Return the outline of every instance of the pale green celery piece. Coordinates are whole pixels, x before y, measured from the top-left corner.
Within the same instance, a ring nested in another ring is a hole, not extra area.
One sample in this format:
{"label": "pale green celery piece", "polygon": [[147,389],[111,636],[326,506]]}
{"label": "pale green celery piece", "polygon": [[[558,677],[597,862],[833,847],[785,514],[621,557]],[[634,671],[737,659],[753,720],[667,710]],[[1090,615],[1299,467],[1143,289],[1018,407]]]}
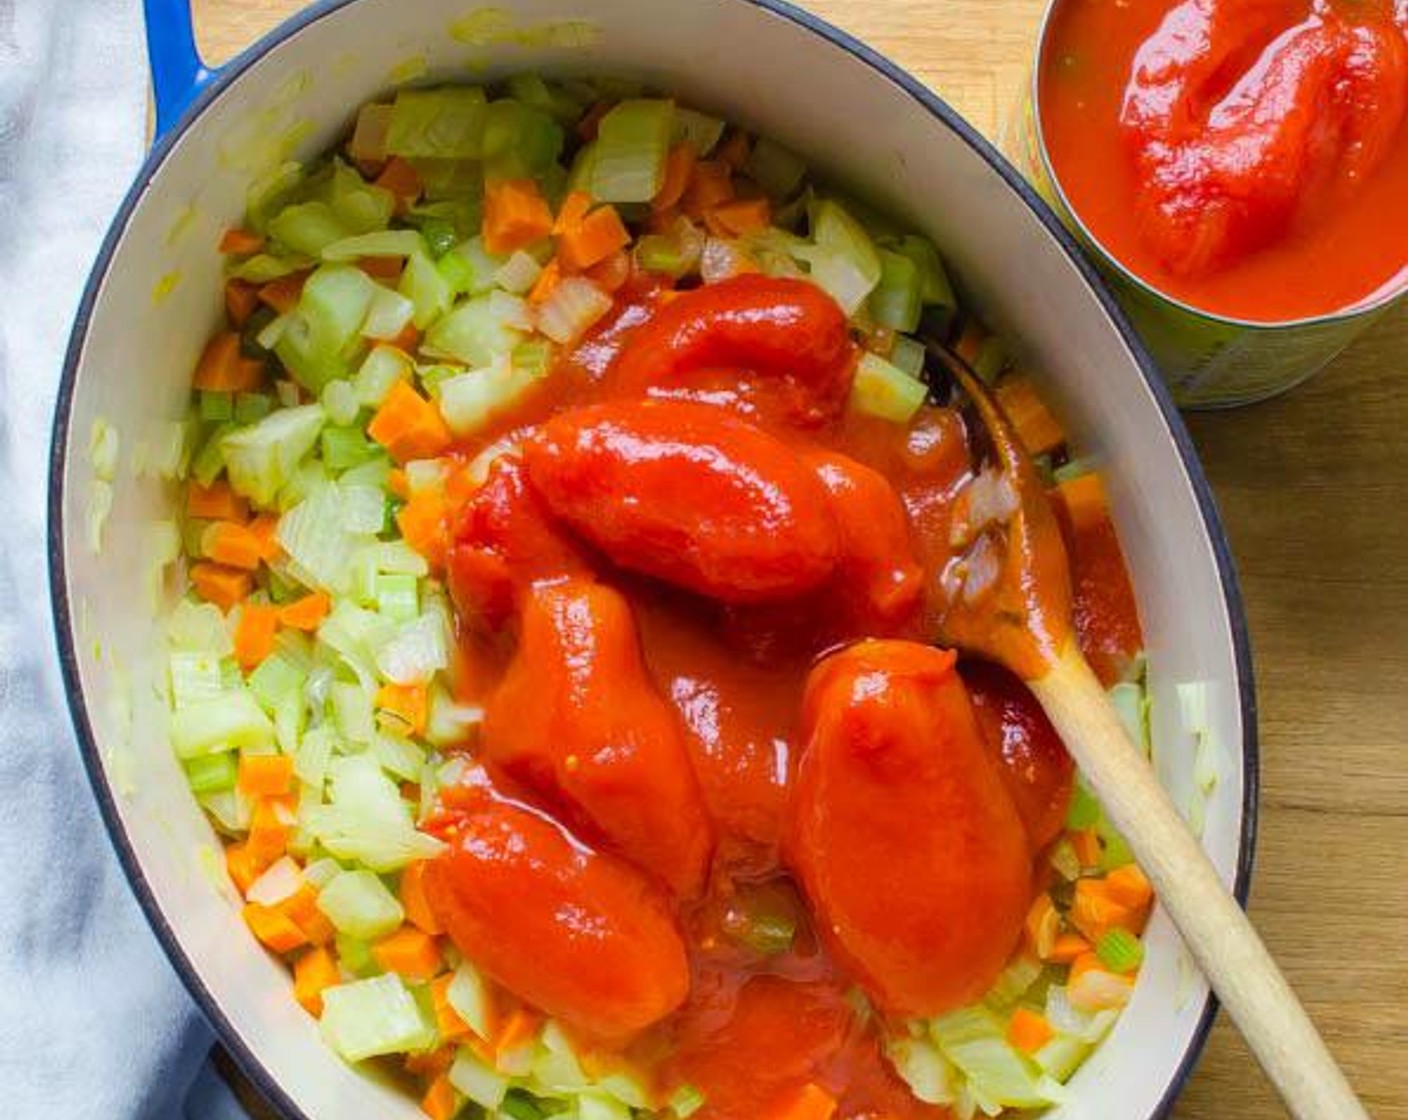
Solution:
{"label": "pale green celery piece", "polygon": [[198,803],[222,833],[232,836],[240,836],[248,831],[252,813],[252,807],[249,801],[237,788],[197,795]]}
{"label": "pale green celery piece", "polygon": [[401,89],[396,96],[387,131],[385,150],[394,155],[450,159],[481,158],[487,110],[486,98],[483,90],[475,87],[446,87],[432,90]]}
{"label": "pale green celery piece", "polygon": [[227,276],[232,279],[244,280],[256,285],[261,285],[310,267],[315,263],[315,258],[298,255],[276,256],[266,253],[259,253],[227,269]]}
{"label": "pale green celery piece", "polygon": [[398,975],[388,974],[329,988],[322,993],[324,1007],[319,1026],[325,1040],[345,1060],[355,1062],[380,1055],[421,1051],[433,1046],[436,1036],[435,1028]]}
{"label": "pale green celery piece", "polygon": [[223,691],[220,661],[224,654],[205,650],[191,651],[179,650],[172,653],[169,663],[170,693],[173,707],[179,709],[219,698]]}
{"label": "pale green celery piece", "polygon": [[548,1047],[540,1047],[534,1058],[529,1084],[541,1096],[576,1096],[591,1083],[573,1053],[569,1050],[558,1050]]}
{"label": "pale green celery piece", "polygon": [[384,524],[385,496],[381,490],[367,487],[342,484],[337,488],[342,505],[342,527],[349,534],[364,536],[376,536]]}
{"label": "pale green celery piece", "polygon": [[888,359],[893,366],[916,378],[921,378],[926,362],[926,350],[923,344],[912,338],[901,335],[895,339],[894,345]]}
{"label": "pale green celery piece", "polygon": [[414,309],[412,320],[418,329],[423,330],[435,323],[450,310],[454,295],[453,287],[426,252],[418,250],[409,256],[399,284],[399,293],[412,301]]}
{"label": "pale green celery piece", "polygon": [[356,421],[360,408],[360,402],[354,387],[349,379],[339,378],[328,382],[323,388],[321,402],[331,424],[347,427]]}
{"label": "pale green celery piece", "polygon": [[[508,177],[533,177],[556,162],[561,152],[564,140],[564,130],[546,111],[523,104],[511,97],[492,102],[487,108],[483,141],[487,170],[492,175],[495,170],[513,172]],[[509,156],[509,163],[501,162]]]}
{"label": "pale green celery piece", "polygon": [[630,1108],[613,1098],[588,1092],[580,1094],[576,1099],[578,1120],[631,1120],[632,1113]]}
{"label": "pale green celery piece", "polygon": [[391,467],[390,461],[380,448],[368,441],[373,453],[367,461],[346,470],[339,478],[340,484],[366,486],[385,491],[388,484]]}
{"label": "pale green celery piece", "polygon": [[469,1048],[461,1047],[448,1074],[449,1081],[457,1091],[479,1106],[492,1111],[498,1108],[509,1088],[510,1080],[483,1062]]}
{"label": "pale green celery piece", "polygon": [[419,780],[425,763],[426,753],[424,749],[411,740],[381,733],[374,733],[371,743],[372,752],[389,774],[406,782],[414,782]]}
{"label": "pale green celery piece", "polygon": [[190,789],[197,795],[226,791],[235,787],[238,772],[236,756],[233,752],[223,752],[216,754],[197,757],[183,763]]}
{"label": "pale green celery piece", "polygon": [[274,402],[270,395],[259,393],[238,393],[234,399],[234,418],[236,423],[244,425],[255,423],[267,416],[273,410]]}
{"label": "pale green celery piece", "polygon": [[209,486],[226,468],[224,453],[224,440],[226,436],[245,429],[238,429],[233,423],[226,423],[218,426],[211,432],[192,459],[190,466],[190,476],[203,486]]}
{"label": "pale green celery piece", "polygon": [[833,200],[818,200],[810,209],[812,242],[814,246],[807,255],[811,278],[836,299],[848,317],[854,315],[881,281],[883,266],[875,246],[866,230],[843,206]]}
{"label": "pale green celery piece", "polygon": [[604,201],[622,203],[646,203],[658,194],[663,182],[665,162],[674,128],[675,108],[671,101],[636,99],[623,101],[604,115],[598,125],[597,152],[591,182],[591,194]]}
{"label": "pale green celery piece", "polygon": [[247,691],[236,691],[223,694],[215,699],[195,703],[172,713],[169,730],[172,747],[178,757],[184,760],[207,754],[242,748],[271,748],[274,744],[273,725],[253,697]]}
{"label": "pale green celery piece", "polygon": [[316,403],[295,408],[278,410],[252,426],[228,431],[219,440],[219,448],[233,488],[260,506],[271,506],[280,489],[287,483],[301,460],[315,445],[326,419],[325,411]]}
{"label": "pale green celery piece", "polygon": [[234,650],[230,630],[220,610],[212,604],[182,600],[176,604],[166,622],[166,638],[173,649],[206,653],[218,659],[228,656]]}
{"label": "pale green celery piece", "polygon": [[447,379],[441,384],[439,396],[440,410],[448,426],[457,436],[468,437],[480,432],[492,422],[493,418],[511,407],[539,382],[541,376],[537,372],[521,370],[507,360],[500,360],[494,364]]}
{"label": "pale green celery piece", "polygon": [[280,210],[297,191],[303,182],[304,172],[301,164],[290,160],[277,166],[254,181],[248,189],[246,199],[247,221],[256,232],[264,232],[267,228],[269,219]]}
{"label": "pale green celery piece", "polygon": [[435,673],[448,667],[449,657],[443,626],[437,616],[427,613],[404,625],[396,635],[377,649],[375,656],[377,668],[382,677],[392,683],[403,685],[427,684]]}
{"label": "pale green celery piece", "polygon": [[387,190],[366,182],[359,173],[339,159],[334,159],[328,199],[339,220],[352,234],[365,234],[378,230],[384,230],[389,225],[395,209],[395,197]]}
{"label": "pale green celery piece", "polygon": [[521,332],[505,324],[488,295],[473,298],[460,304],[429,328],[421,349],[434,357],[457,359],[472,367],[488,366],[502,356],[509,355],[522,338]]}
{"label": "pale green celery piece", "polygon": [[552,341],[564,345],[571,343],[609,312],[613,305],[612,298],[584,277],[568,276],[562,280],[538,310],[538,330]]}
{"label": "pale green celery piece", "polygon": [[[305,498],[285,512],[276,529],[276,540],[287,555],[288,571],[305,585],[331,592],[345,587],[347,571],[358,548],[373,534],[352,532],[347,529],[344,517],[342,488],[337,484],[328,482],[310,490]],[[326,641],[326,632],[320,635]]]}
{"label": "pale green celery piece", "polygon": [[306,719],[306,709],[301,695],[297,693],[289,693],[281,699],[273,715],[277,743],[281,752],[295,757],[300,747]]}
{"label": "pale green celery piece", "polygon": [[[289,480],[279,491],[275,504],[279,512],[286,512],[304,501],[311,495],[327,487],[332,479],[327,467],[321,459],[311,457],[306,459],[297,466]],[[290,567],[285,563],[285,572],[301,579],[296,566]]]}
{"label": "pale green celery piece", "polygon": [[364,744],[372,742],[375,732],[375,724],[371,696],[359,685],[348,682],[334,682],[330,689],[330,699],[338,729],[342,736],[350,742]]}
{"label": "pale green celery piece", "polygon": [[373,340],[384,341],[397,338],[413,320],[415,312],[415,302],[405,295],[379,284],[362,327],[363,336]]}
{"label": "pale green celery piece", "polygon": [[588,104],[579,100],[561,86],[547,83],[536,74],[524,72],[510,76],[507,80],[508,90],[515,99],[534,108],[547,112],[564,125],[573,125],[580,119]]}
{"label": "pale green celery piece", "polygon": [[322,460],[327,470],[340,475],[339,483],[349,486],[371,486],[379,491],[384,488],[385,474],[373,474],[370,481],[362,474],[350,480],[348,476],[352,471],[365,466],[370,462],[382,457],[380,448],[368,439],[360,426],[334,427],[325,427],[319,438]]}
{"label": "pale green celery piece", "polygon": [[303,871],[303,877],[305,881],[316,889],[320,890],[333,878],[343,870],[341,866],[335,859],[324,856],[312,860],[306,865]]}
{"label": "pale green celery piece", "polygon": [[921,280],[921,297],[923,304],[951,308],[957,308],[957,300],[937,249],[929,239],[916,234],[906,234],[894,246],[895,250],[913,261],[919,269]]}
{"label": "pale green celery piece", "polygon": [[1144,959],[1144,946],[1136,935],[1122,928],[1113,928],[1105,933],[1096,945],[1096,952],[1101,962],[1117,973],[1131,973],[1137,971]]}
{"label": "pale green celery piece", "polygon": [[756,141],[743,168],[743,173],[756,182],[772,198],[778,200],[789,198],[800,188],[807,169],[805,163],[794,154],[764,136]]}
{"label": "pale green celery piece", "polygon": [[420,608],[417,580],[412,576],[397,574],[377,574],[375,582],[378,611],[386,617],[403,623],[418,617]]}
{"label": "pale green celery piece", "polygon": [[444,848],[440,841],[415,830],[410,805],[402,799],[398,787],[382,770],[376,760],[363,754],[334,759],[329,767],[330,803],[321,807],[310,827],[327,852],[341,859],[358,860],[372,870],[383,873],[396,870],[415,860],[433,858]]}
{"label": "pale green celery piece", "polygon": [[674,1091],[668,1103],[669,1113],[678,1120],[686,1120],[690,1117],[707,1103],[707,1098],[699,1089],[691,1085],[682,1085]]}
{"label": "pale green celery piece", "polygon": [[578,192],[591,194],[598,161],[600,146],[598,141],[593,140],[580,148],[575,156],[566,181],[564,195]]}
{"label": "pale green celery piece", "polygon": [[[334,945],[340,966],[345,971],[359,977],[367,977],[381,972],[380,967],[373,956],[369,942],[341,933],[336,933],[334,941]],[[337,872],[341,872],[340,865]]]}
{"label": "pale green celery piece", "polygon": [[685,143],[690,145],[701,158],[708,156],[717,145],[726,127],[723,120],[684,107],[676,107],[673,117],[671,133],[671,144]]}
{"label": "pale green celery piece", "polygon": [[269,224],[269,236],[276,245],[293,252],[313,256],[320,254],[326,247],[348,237],[351,232],[329,204],[318,200],[286,206]]}
{"label": "pale green celery piece", "polygon": [[466,197],[477,198],[482,197],[483,183],[483,172],[481,163],[477,160],[453,159],[411,159],[410,162],[420,179],[425,199],[436,202]]}
{"label": "pale green celery piece", "polygon": [[303,736],[294,755],[294,770],[301,782],[321,792],[324,787],[328,769],[336,747],[334,736],[327,727],[321,726],[307,731]]}
{"label": "pale green celery piece", "polygon": [[600,1077],[595,1084],[598,1091],[613,1099],[629,1109],[647,1109],[651,1102],[651,1093],[639,1078],[623,1071],[618,1070]]}
{"label": "pale green celery piece", "polygon": [[986,1001],[990,1006],[1005,1009],[1014,1004],[1028,992],[1041,976],[1043,965],[1034,957],[1019,953],[999,975],[987,994]]}
{"label": "pale green celery piece", "polygon": [[414,363],[401,350],[388,346],[375,346],[370,352],[352,381],[362,407],[373,409],[379,408],[397,382],[409,378],[414,368]]}
{"label": "pale green celery piece", "polygon": [[[364,688],[374,690],[379,683],[375,663],[375,655],[396,633],[394,624],[372,611],[365,610],[344,597],[336,601],[332,611],[320,628],[320,638],[326,649],[338,655],[346,666],[353,671]],[[360,551],[352,559],[353,568],[361,567]],[[372,559],[368,553],[369,571]],[[367,579],[371,584],[374,578]]]}
{"label": "pale green celery piece", "polygon": [[861,355],[852,385],[849,406],[856,411],[898,423],[907,423],[925,402],[928,392],[926,384],[872,353],[867,352]]}
{"label": "pale green celery piece", "polygon": [[1071,1035],[1058,1035],[1034,1053],[1033,1059],[1039,1068],[1049,1077],[1058,1082],[1065,1083],[1084,1062],[1094,1047]]}
{"label": "pale green celery piece", "polygon": [[908,335],[918,328],[921,315],[921,294],[922,280],[919,269],[911,258],[885,249],[878,249],[882,270],[880,282],[869,298],[870,310],[877,324]]}
{"label": "pale green celery piece", "polygon": [[317,905],[337,930],[366,941],[373,941],[395,931],[404,919],[404,912],[399,902],[377,875],[367,870],[343,871],[330,880],[319,893]]}
{"label": "pale green celery piece", "polygon": [[486,982],[478,971],[467,961],[462,961],[457,967],[446,993],[447,1002],[478,1037],[488,1040],[492,1032],[493,998]]}
{"label": "pale green celery piece", "polygon": [[262,662],[250,675],[247,682],[249,689],[266,713],[273,716],[284,696],[301,691],[308,674],[288,656],[277,651]]}
{"label": "pale green celery piece", "polygon": [[464,743],[469,737],[473,729],[482,722],[484,711],[479,705],[459,705],[444,687],[437,682],[431,685],[428,701],[429,708],[425,738],[434,747],[447,747]]}
{"label": "pale green celery piece", "polygon": [[510,293],[522,295],[530,290],[542,272],[542,267],[529,253],[519,250],[513,253],[504,264],[495,273],[494,278],[497,285]]}
{"label": "pale green celery piece", "polygon": [[1035,1066],[1007,1042],[1001,1023],[985,1008],[970,1008],[933,1020],[930,1030],[943,1056],[964,1075],[973,1094],[981,1103],[1016,1108],[1037,1108],[1061,1102],[1065,1098],[1060,1086],[1042,1074]]}
{"label": "pale green celery piece", "polygon": [[319,252],[325,261],[346,262],[368,257],[387,257],[404,258],[425,250],[425,241],[418,230],[380,230],[345,237],[324,245]]}
{"label": "pale green celery piece", "polygon": [[701,247],[683,243],[671,236],[659,234],[646,234],[637,239],[633,252],[638,266],[642,271],[658,273],[676,278],[690,274],[698,268]]}
{"label": "pale green celery piece", "polygon": [[349,365],[361,343],[360,330],[369,310],[377,285],[361,270],[349,265],[325,265],[314,272],[305,284],[297,308],[289,315],[287,325],[275,348],[278,357],[295,377],[309,390],[318,393],[328,380],[349,375]]}
{"label": "pale green celery piece", "polygon": [[888,1040],[885,1046],[885,1053],[895,1070],[916,1098],[926,1103],[938,1105],[952,1104],[955,1098],[952,1067],[936,1046],[922,1039],[904,1037]]}
{"label": "pale green celery piece", "polygon": [[497,274],[507,263],[508,258],[491,253],[486,249],[482,236],[476,235],[455,248],[441,261],[454,260],[465,267],[463,282],[455,285],[457,294],[479,295],[491,292],[495,288]]}

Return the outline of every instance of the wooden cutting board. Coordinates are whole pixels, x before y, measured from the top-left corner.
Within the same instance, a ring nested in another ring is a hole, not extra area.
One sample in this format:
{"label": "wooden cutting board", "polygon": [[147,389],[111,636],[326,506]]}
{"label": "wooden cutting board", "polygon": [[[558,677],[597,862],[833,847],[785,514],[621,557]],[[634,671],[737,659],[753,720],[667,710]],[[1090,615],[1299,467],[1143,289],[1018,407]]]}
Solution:
{"label": "wooden cutting board", "polygon": [[[1239,564],[1255,647],[1261,717],[1262,816],[1251,910],[1267,941],[1378,1120],[1408,1120],[1408,672],[1408,309],[1400,308],[1309,384],[1274,402],[1232,412],[1195,415],[1190,423],[1229,528]],[[1026,77],[1044,0],[804,0],[804,6],[858,36],[926,81],[989,136],[996,136]],[[1285,1115],[1233,1031],[1221,1022],[1173,1116],[1178,1120],[1267,1120]],[[198,33],[208,60],[215,63],[241,49],[302,6],[298,0],[194,0]]]}

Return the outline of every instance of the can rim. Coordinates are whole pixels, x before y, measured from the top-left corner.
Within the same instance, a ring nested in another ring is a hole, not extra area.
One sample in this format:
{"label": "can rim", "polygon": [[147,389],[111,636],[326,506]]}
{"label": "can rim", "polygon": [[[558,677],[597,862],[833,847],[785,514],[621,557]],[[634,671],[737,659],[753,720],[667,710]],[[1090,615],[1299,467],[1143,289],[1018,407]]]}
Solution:
{"label": "can rim", "polygon": [[1032,110],[1031,126],[1041,167],[1051,185],[1064,217],[1068,218],[1079,238],[1097,257],[1100,264],[1115,271],[1120,279],[1134,285],[1140,292],[1152,296],[1184,313],[1219,327],[1233,327],[1270,333],[1309,327],[1338,325],[1369,317],[1387,309],[1408,295],[1408,264],[1388,290],[1345,309],[1287,320],[1255,320],[1213,312],[1189,303],[1157,287],[1127,266],[1087,225],[1067,195],[1051,159],[1046,140],[1041,108],[1040,82],[1056,8],[1072,0],[1047,0],[1038,29],[1035,58],[1029,77],[1029,92]]}

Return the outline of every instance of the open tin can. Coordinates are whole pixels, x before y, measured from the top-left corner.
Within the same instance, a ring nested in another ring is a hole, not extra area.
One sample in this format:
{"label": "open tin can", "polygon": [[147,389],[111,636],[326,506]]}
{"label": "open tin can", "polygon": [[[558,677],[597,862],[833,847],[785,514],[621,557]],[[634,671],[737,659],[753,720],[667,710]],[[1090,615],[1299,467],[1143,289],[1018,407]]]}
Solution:
{"label": "open tin can", "polygon": [[1408,284],[1399,282],[1355,305],[1321,315],[1274,322],[1258,322],[1204,311],[1166,293],[1132,271],[1101,243],[1074,208],[1058,178],[1044,133],[1041,97],[1041,83],[1059,14],[1066,6],[1092,0],[1050,0],[1042,19],[1035,62],[1021,99],[1009,121],[1002,146],[1007,156],[1042,195],[1096,263],[1142,337],[1180,407],[1199,409],[1225,408],[1257,402],[1285,392],[1313,375],[1408,294]]}

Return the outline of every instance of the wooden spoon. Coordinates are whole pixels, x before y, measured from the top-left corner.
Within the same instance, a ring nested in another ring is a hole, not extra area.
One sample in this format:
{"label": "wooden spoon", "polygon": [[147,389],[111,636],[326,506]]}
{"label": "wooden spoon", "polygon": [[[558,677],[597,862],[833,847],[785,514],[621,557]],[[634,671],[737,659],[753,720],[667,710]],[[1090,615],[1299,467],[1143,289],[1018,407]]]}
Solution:
{"label": "wooden spoon", "polygon": [[1366,1120],[1368,1115],[1251,924],[1175,808],[1141,751],[1131,742],[1105,692],[1074,640],[1069,569],[1064,544],[1042,483],[1006,417],[981,381],[959,359],[940,347],[930,349],[970,399],[989,438],[995,466],[1011,490],[1005,501],[1006,516],[982,529],[976,549],[945,572],[947,603],[938,639],[1001,664],[1018,674],[1033,691],[1116,828],[1123,834],[1200,967],[1294,1117],[1304,1120]]}

